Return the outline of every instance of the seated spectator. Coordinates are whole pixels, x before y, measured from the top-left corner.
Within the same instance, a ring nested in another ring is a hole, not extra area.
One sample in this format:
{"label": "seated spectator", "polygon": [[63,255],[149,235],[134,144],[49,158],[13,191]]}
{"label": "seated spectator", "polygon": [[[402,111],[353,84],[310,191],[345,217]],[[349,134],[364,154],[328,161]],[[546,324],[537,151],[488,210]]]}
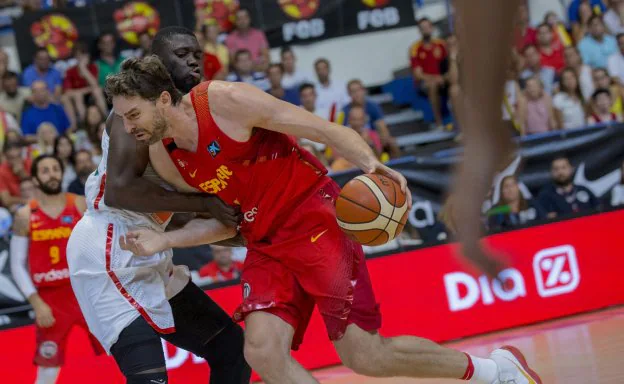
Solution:
{"label": "seated spectator", "polygon": [[101,88],[104,88],[106,82],[106,78],[110,75],[118,73],[124,58],[116,53],[116,39],[113,33],[108,32],[100,35],[97,41],[97,46],[99,54],[96,64],[98,71],[98,83]]}
{"label": "seated spectator", "polygon": [[603,124],[615,122],[622,122],[622,115],[611,112],[612,101],[611,92],[607,89],[603,88],[596,90],[592,97],[593,113],[588,118],[588,124]]}
{"label": "seated spectator", "polygon": [[343,107],[351,101],[347,93],[346,83],[330,79],[331,66],[326,58],[317,59],[314,65],[318,80],[316,87],[317,100],[316,105],[317,109],[323,113],[327,113],[326,118],[330,121],[342,124],[340,114]]}
{"label": "seated spectator", "polygon": [[538,198],[541,205],[547,213],[549,218],[559,217],[563,215],[594,210],[599,208],[599,201],[589,189],[583,186],[573,184],[574,169],[568,158],[564,156],[558,156],[552,161],[550,170],[553,183],[542,188]]}
{"label": "seated spectator", "polygon": [[242,50],[246,50],[250,52],[252,63],[256,71],[265,71],[270,63],[269,48],[268,41],[263,31],[251,27],[251,18],[249,10],[241,8],[236,12],[235,21],[235,28],[227,37],[225,43],[229,51],[231,57],[233,62],[238,51]]}
{"label": "seated spectator", "polygon": [[[8,71],[9,73],[9,57],[6,51],[2,49],[0,49],[0,78],[1,80]],[[4,91],[3,90],[3,84],[0,84],[0,92]]]}
{"label": "seated spectator", "polygon": [[216,245],[212,245],[210,246],[213,257],[213,261],[203,266],[199,271],[199,276],[209,281],[209,283],[213,283],[234,280],[239,278],[243,268],[243,264],[232,260],[232,249],[228,247],[224,247]]}
{"label": "seated spectator", "polygon": [[619,183],[612,188],[609,194],[609,205],[614,208],[624,205],[624,161],[621,167],[621,178]]}
{"label": "seated spectator", "polygon": [[48,122],[54,125],[61,134],[70,128],[70,122],[66,113],[60,105],[52,103],[50,94],[45,84],[41,81],[35,81],[32,85],[33,102],[31,106],[26,109],[23,114],[21,124],[23,135],[35,135],[37,129],[41,123]]}
{"label": "seated spectator", "polygon": [[608,71],[613,77],[620,85],[624,85],[624,33],[617,34],[617,41],[619,50],[608,58],[607,65]]}
{"label": "seated spectator", "polygon": [[151,47],[153,40],[153,36],[147,31],[145,31],[138,34],[139,47],[135,49],[131,49],[123,50],[120,54],[124,59],[129,58],[142,58],[151,53]]}
{"label": "seated spectator", "polygon": [[37,188],[36,187],[32,178],[33,177],[26,177],[21,179],[20,184],[20,196],[26,201],[28,201],[35,198]]}
{"label": "seated spectator", "polygon": [[62,161],[64,169],[62,184],[62,190],[66,192],[71,182],[76,178],[76,174],[74,166],[74,161],[75,149],[73,143],[69,137],[65,135],[61,135],[55,139],[54,148],[54,155]]}
{"label": "seated spectator", "polygon": [[537,44],[541,59],[541,64],[546,67],[554,68],[557,72],[561,71],[565,66],[563,53],[564,47],[559,41],[554,39],[554,32],[551,26],[546,23],[542,23],[537,28]]}
{"label": "seated spectator", "polygon": [[568,21],[572,26],[572,32],[574,40],[578,43],[585,37],[589,29],[588,25],[590,18],[594,15],[599,15],[606,11],[606,7],[602,0],[573,0],[568,9]]}
{"label": "seated spectator", "polygon": [[204,76],[207,80],[223,80],[227,77],[230,60],[229,53],[227,47],[219,42],[220,27],[216,21],[211,22],[211,23],[203,25],[201,31],[202,31],[204,56],[203,60]]}
{"label": "seated spectator", "polygon": [[586,125],[585,109],[581,92],[576,74],[573,69],[567,68],[561,73],[561,79],[560,92],[555,95],[553,99],[553,103],[555,110],[555,114],[557,121],[557,127],[560,129],[571,129],[580,128]]}
{"label": "seated spectator", "polygon": [[523,128],[522,123],[523,118],[526,114],[526,102],[518,82],[517,67],[516,63],[511,62],[507,72],[507,78],[504,90],[502,110],[503,121],[511,123],[516,132],[521,133]]}
{"label": "seated spectator", "polygon": [[62,93],[62,76],[60,72],[51,66],[51,60],[47,49],[43,48],[38,48],[35,54],[33,64],[29,65],[24,71],[22,75],[22,84],[27,87],[32,87],[33,83],[37,81],[40,81],[44,83],[52,96],[55,100],[59,101]]}
{"label": "seated spectator", "polygon": [[81,42],[77,42],[73,49],[74,54],[77,64],[67,70],[63,84],[64,94],[62,99],[69,118],[75,122],[71,125],[76,126],[76,121],[81,121],[85,119],[86,115],[86,107],[85,98],[89,96],[92,97],[95,103],[103,112],[107,112],[108,108],[102,88],[99,87],[98,80],[98,68],[91,60],[87,45]]}
{"label": "seated spectator", "polygon": [[523,52],[526,47],[530,45],[535,45],[537,42],[537,33],[535,29],[530,26],[529,13],[528,8],[526,3],[520,6],[518,11],[515,32],[515,43],[514,47],[517,52]]}
{"label": "seated spectator", "polygon": [[544,89],[547,94],[552,95],[556,77],[556,70],[551,67],[543,66],[541,60],[541,56],[537,47],[533,45],[530,45],[525,48],[524,55],[526,62],[526,68],[520,75],[520,79],[524,81],[525,80],[532,77],[537,76],[541,79]]}
{"label": "seated spectator", "polygon": [[604,15],[604,23],[610,34],[617,35],[624,32],[624,25],[622,20],[624,17],[624,2],[621,0],[609,0],[608,9]]}
{"label": "seated spectator", "polygon": [[593,15],[589,22],[589,34],[584,37],[577,45],[583,59],[583,62],[594,68],[607,68],[607,61],[610,56],[618,51],[618,46],[615,37],[606,33],[605,27],[601,16]]}
{"label": "seated spectator", "polygon": [[349,113],[353,107],[358,106],[364,110],[366,115],[366,128],[373,130],[378,133],[384,148],[387,148],[392,158],[401,156],[401,152],[395,140],[392,136],[388,127],[384,120],[383,112],[380,106],[376,103],[367,98],[367,92],[361,80],[356,79],[349,82],[347,86],[348,92],[352,102],[345,106],[343,110],[345,117],[344,125],[349,127]]}
{"label": "seated spectator", "polygon": [[282,84],[283,70],[282,64],[277,63],[270,65],[267,72],[268,74],[270,84],[270,88],[267,92],[273,96],[279,99],[290,103],[299,106],[300,102],[299,95],[297,91],[293,89],[285,89]]}
{"label": "seated spectator", "polygon": [[582,95],[584,100],[589,100],[595,89],[592,74],[592,69],[588,65],[584,64],[577,48],[571,45],[564,50],[564,55],[566,67],[573,69],[579,80]]}
{"label": "seated spectator", "polygon": [[613,103],[611,107],[611,112],[618,114],[622,114],[624,106],[622,97],[623,93],[623,87],[616,83],[613,83],[611,78],[606,70],[602,68],[598,68],[593,70],[592,74],[593,78],[593,82],[596,89],[607,89],[610,91],[611,97]]}
{"label": "seated spectator", "polygon": [[433,24],[429,19],[423,18],[417,23],[422,36],[422,40],[413,44],[410,49],[411,66],[415,82],[419,92],[426,96],[431,104],[434,116],[436,126],[441,127],[443,123],[442,116],[442,103],[441,98],[448,94],[448,88],[441,72],[441,63],[448,55],[445,43],[441,40],[433,38]]}
{"label": "seated spectator", "polygon": [[0,94],[0,109],[13,115],[17,121],[21,121],[21,117],[26,101],[31,98],[31,92],[30,88],[22,87],[19,86],[19,80],[18,76],[15,72],[7,71],[2,78],[2,88],[3,90]]}
{"label": "seated spectator", "polygon": [[5,140],[7,133],[11,131],[17,132],[21,134],[20,128],[17,122],[14,117],[10,114],[2,110],[0,106],[0,148],[3,148]]}
{"label": "seated spectator", "polygon": [[[318,110],[316,104],[317,98],[315,86],[309,83],[303,83],[299,89],[299,95],[301,102],[301,106],[307,111],[327,120],[328,116],[323,112]],[[315,142],[305,138],[299,138],[299,144],[303,146],[308,150],[316,155],[320,159],[325,159],[322,153],[326,148],[325,144],[317,142]]]}
{"label": "seated spectator", "polygon": [[92,156],[90,152],[85,150],[80,150],[76,152],[74,159],[76,178],[70,183],[68,187],[68,191],[75,194],[85,196],[85,184],[89,176],[97,168],[92,159]]}
{"label": "seated spectator", "polygon": [[529,223],[533,221],[546,218],[546,213],[535,199],[526,199],[523,195],[518,185],[518,179],[514,176],[507,176],[501,180],[500,188],[501,192],[500,201],[488,211],[488,227],[490,231],[498,231],[508,229]]}
{"label": "seated spectator", "polygon": [[58,134],[56,127],[53,124],[46,122],[41,123],[37,129],[37,142],[31,145],[29,149],[29,158],[33,160],[41,155],[46,154],[52,154],[54,151],[54,144]]}
{"label": "seated spectator", "polygon": [[234,71],[227,76],[226,80],[232,82],[243,82],[251,84],[264,91],[267,91],[270,87],[269,81],[262,72],[254,72],[253,65],[250,52],[247,50],[241,50],[236,53],[234,57]]}
{"label": "seated spectator", "polygon": [[20,183],[21,179],[29,177],[30,162],[26,161],[22,158],[22,147],[16,144],[5,145],[3,162],[0,165],[0,201],[2,205],[14,213],[18,206],[26,204],[27,200],[20,195]]}
{"label": "seated spectator", "polygon": [[563,48],[568,47],[573,45],[572,39],[568,32],[566,27],[564,23],[560,20],[558,14],[552,11],[551,12],[547,12],[544,18],[544,22],[551,26],[553,32],[554,38],[553,36],[554,41],[559,43]]}
{"label": "seated spectator", "polygon": [[534,77],[526,81],[525,97],[526,103],[526,113],[523,117],[523,134],[528,135],[547,132],[558,129],[551,97],[545,93],[540,78]]}
{"label": "seated spectator", "polygon": [[97,139],[97,133],[101,125],[105,125],[105,120],[100,110],[96,106],[92,105],[87,108],[87,114],[85,120],[80,123],[76,132],[72,137],[77,150],[85,149],[89,151],[93,151],[96,145],[101,145]]}
{"label": "seated spectator", "polygon": [[298,90],[301,85],[305,83],[313,83],[313,78],[311,74],[296,68],[296,57],[292,49],[288,46],[284,46],[281,51],[281,63],[284,69],[284,73],[282,81],[282,84],[285,89],[293,89]]}

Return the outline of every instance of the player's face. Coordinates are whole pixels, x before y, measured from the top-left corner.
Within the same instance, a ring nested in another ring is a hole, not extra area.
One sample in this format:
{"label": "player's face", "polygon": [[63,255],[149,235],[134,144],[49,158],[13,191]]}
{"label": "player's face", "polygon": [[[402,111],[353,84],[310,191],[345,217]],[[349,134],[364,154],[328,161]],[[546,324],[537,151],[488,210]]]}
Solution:
{"label": "player's face", "polygon": [[47,195],[56,195],[62,192],[62,185],[63,173],[61,169],[61,166],[57,160],[53,158],[45,158],[37,166],[37,172],[35,179],[41,191]]}
{"label": "player's face", "polygon": [[568,160],[563,159],[559,159],[554,161],[551,167],[551,175],[554,182],[558,185],[565,186],[572,182],[573,167],[571,165]]}
{"label": "player's face", "polygon": [[502,188],[502,193],[503,201],[506,203],[514,202],[518,200],[520,196],[520,191],[517,184],[516,180],[512,177],[507,177],[503,183]]}
{"label": "player's face", "polygon": [[113,97],[113,108],[116,114],[122,118],[125,130],[134,136],[137,141],[150,145],[155,143],[164,138],[167,130],[167,124],[162,113],[158,109],[155,102],[148,101],[135,96],[131,97],[119,96]]}
{"label": "player's face", "polygon": [[177,89],[186,94],[201,81],[203,67],[201,64],[203,56],[203,52],[197,40],[194,36],[180,34],[172,36],[169,42],[169,50],[160,56],[161,60],[168,70],[171,75]]}

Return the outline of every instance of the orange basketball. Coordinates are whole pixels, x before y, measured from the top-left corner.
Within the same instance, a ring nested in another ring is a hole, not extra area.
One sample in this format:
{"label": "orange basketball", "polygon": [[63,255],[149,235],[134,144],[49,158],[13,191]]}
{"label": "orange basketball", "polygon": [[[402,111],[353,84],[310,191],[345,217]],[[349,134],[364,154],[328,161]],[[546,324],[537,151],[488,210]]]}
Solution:
{"label": "orange basketball", "polygon": [[402,232],[408,216],[407,201],[405,194],[401,190],[399,184],[385,176],[374,174],[365,174],[357,177],[347,183],[343,188],[336,202],[337,221],[342,230],[352,238],[362,244],[369,246],[382,245],[394,239]]}

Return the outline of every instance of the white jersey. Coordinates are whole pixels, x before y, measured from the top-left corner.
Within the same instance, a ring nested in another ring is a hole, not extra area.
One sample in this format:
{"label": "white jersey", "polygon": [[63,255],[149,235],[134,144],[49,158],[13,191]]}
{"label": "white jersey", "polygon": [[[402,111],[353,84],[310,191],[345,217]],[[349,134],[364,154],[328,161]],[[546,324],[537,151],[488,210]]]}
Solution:
{"label": "white jersey", "polygon": [[[105,130],[102,137],[102,158],[95,172],[90,175],[85,185],[85,193],[88,209],[86,214],[100,214],[113,215],[119,220],[124,220],[129,226],[144,227],[146,226],[159,231],[163,231],[171,219],[172,213],[167,212],[155,213],[141,213],[110,207],[105,204],[104,198],[106,179],[106,173],[109,145],[109,137]],[[143,176],[149,180],[167,189],[172,189],[169,185],[164,182],[156,173],[149,164]]]}

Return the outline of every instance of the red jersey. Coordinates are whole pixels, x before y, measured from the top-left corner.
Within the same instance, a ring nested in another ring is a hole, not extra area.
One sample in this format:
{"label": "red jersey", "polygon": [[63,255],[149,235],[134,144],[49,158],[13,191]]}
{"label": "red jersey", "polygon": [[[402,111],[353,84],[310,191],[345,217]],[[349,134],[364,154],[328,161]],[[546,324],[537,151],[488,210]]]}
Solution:
{"label": "red jersey", "polygon": [[197,118],[199,133],[197,150],[195,153],[178,149],[173,139],[164,139],[163,143],[178,170],[188,184],[205,193],[215,194],[228,204],[240,206],[244,216],[240,231],[249,243],[261,241],[272,234],[306,198],[317,192],[322,185],[332,180],[326,176],[327,170],[313,155],[299,147],[295,138],[284,134],[255,127],[250,139],[246,142],[238,142],[225,135],[212,118],[209,107],[208,92],[209,82],[203,82],[191,91],[191,98]]}
{"label": "red jersey", "polygon": [[51,218],[40,208],[37,200],[31,200],[29,204],[31,212],[30,217],[30,236],[29,259],[30,272],[33,283],[37,288],[70,285],[69,272],[66,256],[66,247],[73,228],[82,216],[75,203],[76,194],[66,193],[66,206],[57,218]]}
{"label": "red jersey", "polygon": [[564,50],[563,46],[559,43],[553,43],[553,49],[551,54],[547,54],[542,50],[540,48],[541,62],[542,66],[545,66],[553,68],[557,71],[557,73],[561,71],[565,66],[564,54]]}
{"label": "red jersey", "polygon": [[448,56],[445,43],[443,40],[433,39],[428,43],[421,41],[413,44],[410,50],[411,65],[412,69],[418,68],[422,68],[423,73],[429,75],[441,75],[441,62]]}
{"label": "red jersey", "polygon": [[[79,89],[85,88],[89,86],[88,82],[82,75],[77,65],[70,68],[66,71],[65,78],[63,82],[63,86],[64,90]],[[98,67],[93,63],[89,63],[87,67],[88,70],[97,80],[98,76]]]}
{"label": "red jersey", "polygon": [[236,279],[240,277],[241,272],[243,268],[243,264],[239,262],[233,262],[228,270],[224,271],[218,267],[218,265],[214,262],[210,262],[202,267],[199,271],[200,277],[210,277],[216,282],[228,281]]}

